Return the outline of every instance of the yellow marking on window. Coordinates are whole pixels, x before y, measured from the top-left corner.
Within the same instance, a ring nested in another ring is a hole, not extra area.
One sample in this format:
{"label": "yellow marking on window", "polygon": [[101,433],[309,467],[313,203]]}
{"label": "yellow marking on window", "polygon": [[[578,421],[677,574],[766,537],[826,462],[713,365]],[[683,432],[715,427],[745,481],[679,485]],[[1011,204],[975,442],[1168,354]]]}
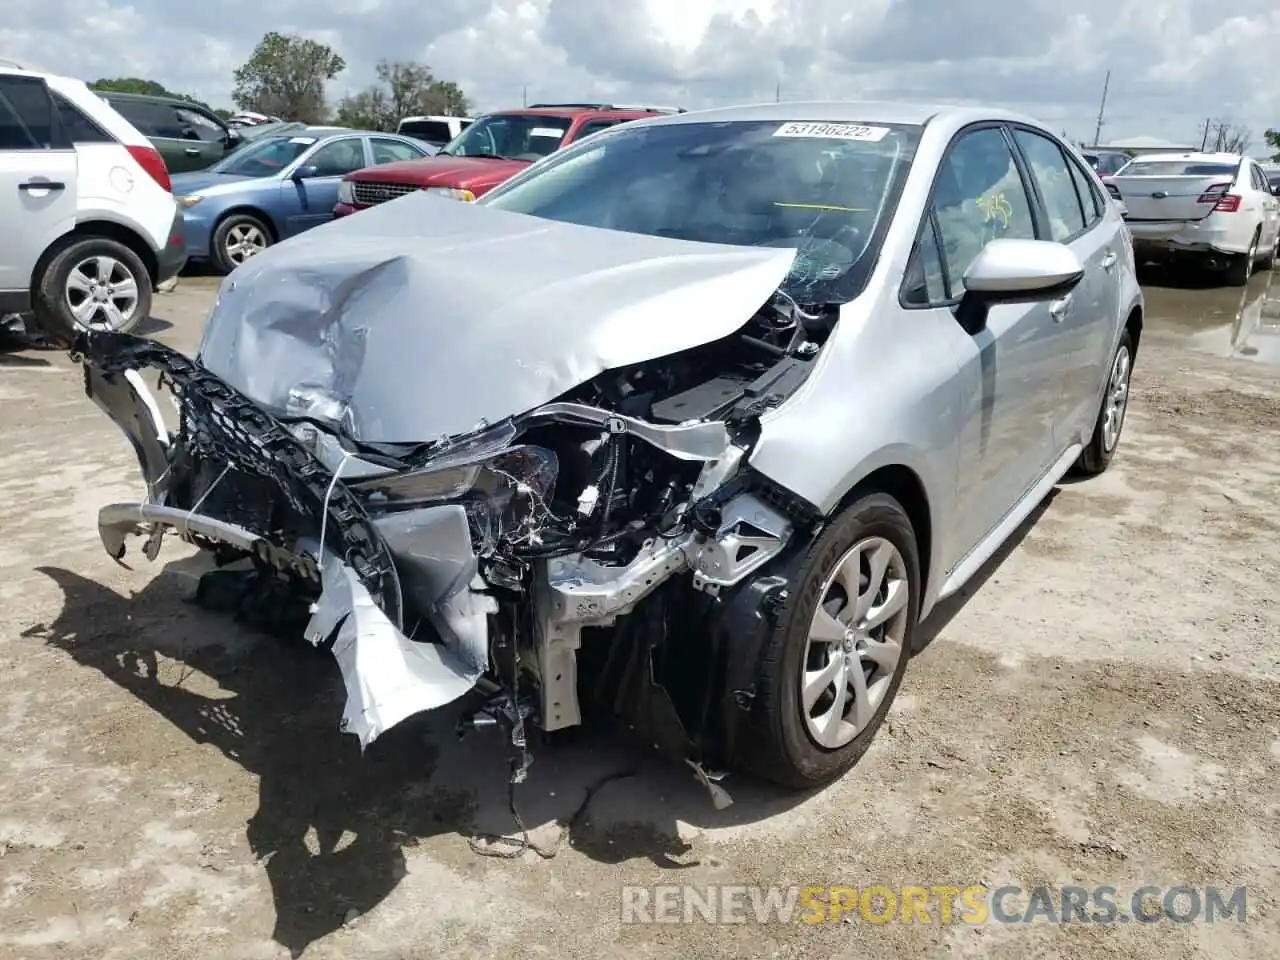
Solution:
{"label": "yellow marking on window", "polygon": [[984,223],[988,223],[994,220],[998,220],[1002,228],[1007,229],[1010,225],[1013,213],[1011,205],[1005,197],[1004,192],[988,196],[980,197],[975,202],[984,213]]}

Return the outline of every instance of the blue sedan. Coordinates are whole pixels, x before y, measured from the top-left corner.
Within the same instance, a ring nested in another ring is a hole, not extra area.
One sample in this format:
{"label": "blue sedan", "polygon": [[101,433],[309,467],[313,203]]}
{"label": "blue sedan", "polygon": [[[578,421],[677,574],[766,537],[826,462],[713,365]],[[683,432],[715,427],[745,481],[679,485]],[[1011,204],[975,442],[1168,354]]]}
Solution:
{"label": "blue sedan", "polygon": [[172,176],[173,190],[184,215],[186,240],[191,260],[206,261],[225,274],[266,247],[330,220],[338,198],[339,183],[344,174],[370,166],[428,157],[435,152],[429,144],[401,135],[330,127],[309,127],[257,139],[206,170]]}

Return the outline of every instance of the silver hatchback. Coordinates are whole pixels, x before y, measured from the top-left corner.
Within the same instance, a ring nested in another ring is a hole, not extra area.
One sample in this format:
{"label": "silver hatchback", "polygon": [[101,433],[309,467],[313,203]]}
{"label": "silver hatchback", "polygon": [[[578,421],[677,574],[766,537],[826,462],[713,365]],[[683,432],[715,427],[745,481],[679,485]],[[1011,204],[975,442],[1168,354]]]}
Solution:
{"label": "silver hatchback", "polygon": [[[527,726],[553,731],[612,715],[688,763],[722,803],[717,773],[737,764],[799,788],[830,781],[863,753],[901,685],[919,621],[972,576],[1065,473],[1106,470],[1119,440],[1144,313],[1130,241],[1100,181],[1075,150],[1034,120],[1002,111],[876,103],[803,103],[689,113],[622,125],[537,163],[475,204],[412,194],[271,248],[226,278],[195,362],[148,341],[97,333],[80,338],[89,392],[134,441],[148,485],[147,500],[103,509],[101,535],[115,557],[131,532],[150,535],[149,556],[169,529],[239,567],[239,612],[261,607],[277,625],[293,609],[298,630],[337,657],[349,692],[343,727],[366,744],[393,724],[476,691],[463,724],[507,727],[522,777],[530,759]],[[157,366],[177,396],[181,422],[166,426],[136,369]]]}

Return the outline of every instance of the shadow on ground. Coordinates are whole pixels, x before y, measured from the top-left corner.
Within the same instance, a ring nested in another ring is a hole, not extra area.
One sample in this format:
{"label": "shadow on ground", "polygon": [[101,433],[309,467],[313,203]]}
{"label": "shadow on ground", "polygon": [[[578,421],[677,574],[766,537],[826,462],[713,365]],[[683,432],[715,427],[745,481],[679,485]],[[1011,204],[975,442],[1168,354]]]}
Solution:
{"label": "shadow on ground", "polygon": [[[40,567],[64,592],[64,607],[54,622],[29,628],[24,635],[44,640],[124,688],[198,743],[209,743],[259,779],[258,809],[248,823],[247,838],[254,854],[264,861],[277,915],[273,937],[297,958],[309,944],[338,929],[350,910],[366,913],[390,894],[406,873],[405,848],[439,835],[519,835],[508,806],[508,749],[499,733],[486,731],[459,741],[455,731],[461,704],[407,722],[387,732],[362,756],[355,739],[337,732],[346,694],[331,656],[306,645],[254,633],[188,602],[198,570],[191,560],[178,560],[131,598],[62,568]],[[563,843],[595,861],[614,863],[645,857],[666,870],[692,865],[697,855],[679,836],[677,821],[708,828],[755,822],[783,813],[814,794],[786,792],[738,774],[725,782],[736,802],[726,810],[716,812],[704,790],[680,767],[640,751],[615,732],[581,730],[536,747],[529,780],[517,789],[518,810],[547,855]],[[919,633],[917,650],[930,644],[1023,538],[1054,498],[1052,493],[962,592],[941,605]],[[160,658],[176,662],[217,681],[217,699],[157,678]],[[304,841],[314,828],[320,852],[313,855]]]}

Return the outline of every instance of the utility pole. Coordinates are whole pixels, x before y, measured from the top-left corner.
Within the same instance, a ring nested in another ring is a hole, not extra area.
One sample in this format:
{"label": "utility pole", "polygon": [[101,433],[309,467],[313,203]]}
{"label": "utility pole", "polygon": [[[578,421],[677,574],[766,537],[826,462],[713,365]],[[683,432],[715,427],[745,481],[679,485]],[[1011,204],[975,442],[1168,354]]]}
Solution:
{"label": "utility pole", "polygon": [[527,107],[527,84],[522,85],[522,107]]}
{"label": "utility pole", "polygon": [[1099,144],[1101,130],[1104,124],[1104,115],[1108,91],[1109,89],[1110,70],[1108,70],[1104,82],[1104,88],[1097,120],[1093,145],[1096,148]]}
{"label": "utility pole", "polygon": [[781,82],[779,77],[776,81],[775,90],[775,102],[780,102],[781,98]]}
{"label": "utility pole", "polygon": [[1207,146],[1207,141],[1212,120],[1209,116],[1205,121],[1203,130],[1201,152],[1204,152]]}

